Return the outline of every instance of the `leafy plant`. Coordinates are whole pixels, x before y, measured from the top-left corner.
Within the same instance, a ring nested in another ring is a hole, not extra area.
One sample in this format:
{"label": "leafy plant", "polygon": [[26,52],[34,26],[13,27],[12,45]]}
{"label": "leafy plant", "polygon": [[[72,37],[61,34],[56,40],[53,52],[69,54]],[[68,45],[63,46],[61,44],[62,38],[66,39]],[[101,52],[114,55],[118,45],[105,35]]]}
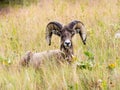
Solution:
{"label": "leafy plant", "polygon": [[0,56],[0,63],[7,66],[13,63],[11,61],[9,58],[4,58]]}
{"label": "leafy plant", "polygon": [[87,69],[92,70],[92,69],[94,66],[94,56],[91,52],[87,51],[84,52],[84,53],[88,59],[84,61],[78,62],[77,65],[80,69]]}

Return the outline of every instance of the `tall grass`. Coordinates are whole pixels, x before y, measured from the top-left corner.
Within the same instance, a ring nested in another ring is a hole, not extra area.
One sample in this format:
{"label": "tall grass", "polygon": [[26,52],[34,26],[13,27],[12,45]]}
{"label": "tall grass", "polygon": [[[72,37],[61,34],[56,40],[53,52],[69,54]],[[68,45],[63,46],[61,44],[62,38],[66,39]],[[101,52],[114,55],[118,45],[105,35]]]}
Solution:
{"label": "tall grass", "polygon": [[[9,8],[9,13],[1,13],[0,16],[0,90],[119,90],[120,88],[119,82],[120,76],[120,47],[119,49],[120,44],[120,40],[114,38],[114,34],[120,29],[120,0],[83,0],[79,1],[73,0],[72,1],[66,0],[67,1],[61,0],[50,0],[46,1],[42,0],[36,5],[31,5],[27,7],[17,8]],[[35,52],[39,52],[52,49],[59,49],[59,37],[53,35],[52,41],[52,45],[48,46],[45,40],[45,28],[49,21],[57,21],[66,24],[73,20],[81,20],[85,24],[87,31],[87,44],[88,45],[84,46],[81,41],[79,35],[77,35],[73,38],[74,50],[77,60],[70,65],[66,64],[60,65],[56,64],[53,59],[53,61],[49,60],[42,66],[40,70],[36,71],[31,67],[27,68],[19,67],[18,63],[21,57],[25,52],[29,50]],[[91,55],[93,56],[92,60],[94,61],[93,66],[89,68],[91,60]],[[82,65],[83,69],[77,65]],[[88,52],[86,53],[83,52]]]}

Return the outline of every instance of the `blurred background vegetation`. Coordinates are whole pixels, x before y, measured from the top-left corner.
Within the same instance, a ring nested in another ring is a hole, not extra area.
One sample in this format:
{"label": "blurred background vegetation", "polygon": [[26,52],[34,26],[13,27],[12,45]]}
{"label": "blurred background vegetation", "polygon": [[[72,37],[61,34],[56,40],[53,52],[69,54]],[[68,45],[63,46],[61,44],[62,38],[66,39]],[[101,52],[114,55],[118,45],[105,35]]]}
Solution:
{"label": "blurred background vegetation", "polygon": [[0,8],[8,6],[20,5],[21,6],[27,6],[31,4],[35,4],[38,3],[39,0],[0,0]]}

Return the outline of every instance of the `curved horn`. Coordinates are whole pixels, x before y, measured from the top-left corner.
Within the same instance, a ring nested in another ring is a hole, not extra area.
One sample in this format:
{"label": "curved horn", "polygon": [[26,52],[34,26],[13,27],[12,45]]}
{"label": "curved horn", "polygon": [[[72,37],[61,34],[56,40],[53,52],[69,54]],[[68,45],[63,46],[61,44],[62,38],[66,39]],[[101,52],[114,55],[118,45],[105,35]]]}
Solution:
{"label": "curved horn", "polygon": [[52,22],[48,23],[48,25],[46,27],[46,39],[49,45],[51,45],[51,40],[52,34],[54,34],[60,36],[61,35],[60,32],[61,28],[62,30],[62,25],[60,23],[56,22]]}
{"label": "curved horn", "polygon": [[80,37],[81,37],[82,41],[84,44],[85,46],[86,42],[86,37],[87,39],[86,30],[84,24],[80,21],[75,20],[75,21],[70,22],[68,25],[69,28],[75,30],[76,33],[79,33]]}

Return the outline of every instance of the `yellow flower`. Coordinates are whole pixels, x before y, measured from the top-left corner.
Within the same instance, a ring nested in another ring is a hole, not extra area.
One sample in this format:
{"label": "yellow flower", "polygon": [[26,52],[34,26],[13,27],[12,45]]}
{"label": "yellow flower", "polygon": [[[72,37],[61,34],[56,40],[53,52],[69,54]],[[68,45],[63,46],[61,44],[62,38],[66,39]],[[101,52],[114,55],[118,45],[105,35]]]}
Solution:
{"label": "yellow flower", "polygon": [[72,57],[73,61],[79,60],[78,59],[76,56],[72,55]]}
{"label": "yellow flower", "polygon": [[114,64],[116,63],[112,63],[108,65],[109,70],[110,69],[114,69],[116,65]]}

